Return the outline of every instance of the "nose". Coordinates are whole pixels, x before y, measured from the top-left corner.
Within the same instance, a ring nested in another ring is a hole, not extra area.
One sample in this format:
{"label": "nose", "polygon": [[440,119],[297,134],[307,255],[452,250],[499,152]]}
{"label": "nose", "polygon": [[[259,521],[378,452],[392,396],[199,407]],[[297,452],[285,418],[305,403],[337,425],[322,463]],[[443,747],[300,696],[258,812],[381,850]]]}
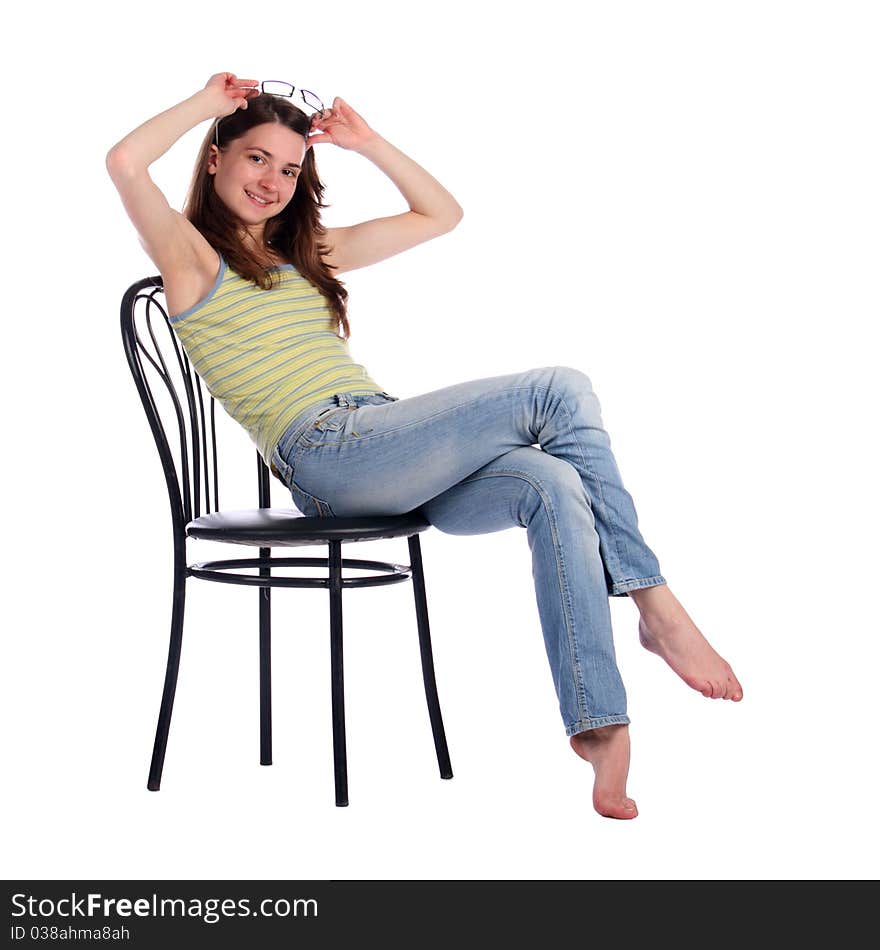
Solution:
{"label": "nose", "polygon": [[259,179],[260,184],[265,190],[274,192],[278,190],[278,172],[271,170],[265,170],[263,175]]}

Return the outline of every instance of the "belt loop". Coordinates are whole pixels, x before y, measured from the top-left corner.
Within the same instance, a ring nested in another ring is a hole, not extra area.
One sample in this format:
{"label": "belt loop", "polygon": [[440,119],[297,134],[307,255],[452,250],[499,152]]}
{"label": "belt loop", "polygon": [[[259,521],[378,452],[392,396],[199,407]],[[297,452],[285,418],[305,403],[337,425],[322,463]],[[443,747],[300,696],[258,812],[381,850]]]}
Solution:
{"label": "belt loop", "polygon": [[353,405],[348,398],[348,394],[344,393],[338,393],[340,394],[335,394],[335,398],[339,406],[344,408]]}

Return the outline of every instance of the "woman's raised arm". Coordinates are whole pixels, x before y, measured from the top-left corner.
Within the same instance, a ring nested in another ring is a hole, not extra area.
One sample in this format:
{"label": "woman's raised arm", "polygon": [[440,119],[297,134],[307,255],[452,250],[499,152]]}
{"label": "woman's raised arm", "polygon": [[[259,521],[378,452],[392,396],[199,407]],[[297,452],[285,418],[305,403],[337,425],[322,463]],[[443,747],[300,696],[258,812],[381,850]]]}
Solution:
{"label": "woman's raised arm", "polygon": [[329,142],[358,153],[369,159],[392,180],[410,206],[411,211],[393,216],[371,220],[347,227],[327,229],[327,242],[331,249],[324,259],[341,273],[377,262],[452,230],[462,218],[463,210],[451,194],[422,167],[369,127],[363,118],[343,100],[337,97],[327,116],[313,121],[310,145]]}
{"label": "woman's raised arm", "polygon": [[145,170],[162,155],[186,132],[205,120],[232,114],[240,107],[247,108],[247,99],[259,94],[255,80],[240,80],[230,73],[218,73],[211,77],[205,87],[190,97],[139,126],[110,149],[107,156],[107,167],[112,176],[114,170]]}
{"label": "woman's raised arm", "polygon": [[238,80],[232,73],[219,73],[212,77],[204,88],[189,98],[142,124],[109,150],[106,159],[106,166],[145,250],[166,280],[191,270],[199,247],[206,242],[189,221],[171,207],[148,173],[149,166],[164,153],[186,132],[204,120],[230,114],[240,107],[247,108],[247,100],[259,91],[243,88],[255,84],[254,80]]}

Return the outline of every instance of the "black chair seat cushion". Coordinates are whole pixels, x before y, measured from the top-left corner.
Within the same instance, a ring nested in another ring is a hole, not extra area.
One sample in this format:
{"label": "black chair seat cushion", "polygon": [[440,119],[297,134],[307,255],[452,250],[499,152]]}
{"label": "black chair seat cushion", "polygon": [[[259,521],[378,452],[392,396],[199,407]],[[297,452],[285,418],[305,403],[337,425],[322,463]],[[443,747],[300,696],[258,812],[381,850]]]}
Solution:
{"label": "black chair seat cushion", "polygon": [[326,543],[331,540],[350,541],[364,541],[409,536],[427,529],[431,525],[418,510],[397,516],[319,518],[306,516],[294,509],[265,508],[214,513],[201,516],[187,525],[187,535],[194,538],[256,546],[295,546]]}

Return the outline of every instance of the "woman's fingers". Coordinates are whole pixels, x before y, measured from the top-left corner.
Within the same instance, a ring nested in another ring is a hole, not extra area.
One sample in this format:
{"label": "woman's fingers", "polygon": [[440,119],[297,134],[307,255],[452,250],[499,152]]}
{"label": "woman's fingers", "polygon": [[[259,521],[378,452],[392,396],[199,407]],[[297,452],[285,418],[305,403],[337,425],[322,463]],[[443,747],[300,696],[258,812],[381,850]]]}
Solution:
{"label": "woman's fingers", "polygon": [[231,87],[226,90],[228,94],[235,96],[239,96],[252,97],[259,94],[259,90],[254,90],[242,87]]}
{"label": "woman's fingers", "polygon": [[239,79],[230,73],[226,75],[232,78],[227,78],[225,90],[227,94],[234,96],[242,96],[251,97],[259,94],[258,81],[250,79]]}
{"label": "woman's fingers", "polygon": [[323,130],[328,120],[338,121],[337,117],[331,115],[328,109],[323,117],[318,117],[317,114],[313,115],[311,122],[311,129],[313,132]]}

